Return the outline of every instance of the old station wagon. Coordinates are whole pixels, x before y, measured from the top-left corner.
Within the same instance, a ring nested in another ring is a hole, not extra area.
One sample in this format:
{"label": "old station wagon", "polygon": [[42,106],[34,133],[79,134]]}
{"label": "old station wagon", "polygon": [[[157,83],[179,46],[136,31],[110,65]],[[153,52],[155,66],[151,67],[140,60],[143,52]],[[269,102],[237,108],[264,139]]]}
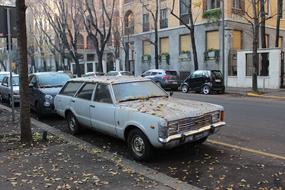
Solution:
{"label": "old station wagon", "polygon": [[223,107],[207,103],[177,99],[169,96],[164,90],[149,79],[130,77],[99,77],[101,78],[88,79],[84,78],[72,79],[66,83],[66,84],[55,98],[55,108],[58,114],[66,118],[70,131],[74,134],[78,133],[81,126],[86,126],[94,129],[100,132],[125,140],[127,143],[131,154],[138,160],[149,160],[152,154],[153,148],[170,148],[190,142],[204,142],[208,136],[214,133],[221,127],[225,126]]}

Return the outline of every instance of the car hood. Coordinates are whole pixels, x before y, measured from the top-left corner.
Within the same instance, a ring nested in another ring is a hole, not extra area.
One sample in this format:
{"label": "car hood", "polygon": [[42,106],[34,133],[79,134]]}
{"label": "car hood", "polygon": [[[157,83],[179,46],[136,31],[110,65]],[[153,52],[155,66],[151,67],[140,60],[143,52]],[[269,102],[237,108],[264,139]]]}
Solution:
{"label": "car hood", "polygon": [[57,95],[59,91],[60,91],[62,87],[55,87],[53,88],[40,88],[40,91],[45,94],[48,95],[52,95],[53,96]]}
{"label": "car hood", "polygon": [[190,117],[194,117],[202,115],[206,113],[215,111],[219,110],[223,110],[223,107],[218,105],[208,103],[204,102],[185,100],[174,98],[151,98],[153,99],[145,100],[141,100],[125,102],[118,104],[121,106],[127,107],[135,110],[139,112],[144,113],[150,114],[164,119],[168,121],[171,121],[185,118]]}

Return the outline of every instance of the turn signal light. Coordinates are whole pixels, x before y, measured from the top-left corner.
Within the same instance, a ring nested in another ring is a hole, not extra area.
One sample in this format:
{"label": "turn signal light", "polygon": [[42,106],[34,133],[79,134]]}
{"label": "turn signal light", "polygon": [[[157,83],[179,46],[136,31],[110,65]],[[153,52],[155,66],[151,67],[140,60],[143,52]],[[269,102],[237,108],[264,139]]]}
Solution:
{"label": "turn signal light", "polygon": [[221,111],[221,113],[220,117],[221,121],[224,121],[224,111]]}

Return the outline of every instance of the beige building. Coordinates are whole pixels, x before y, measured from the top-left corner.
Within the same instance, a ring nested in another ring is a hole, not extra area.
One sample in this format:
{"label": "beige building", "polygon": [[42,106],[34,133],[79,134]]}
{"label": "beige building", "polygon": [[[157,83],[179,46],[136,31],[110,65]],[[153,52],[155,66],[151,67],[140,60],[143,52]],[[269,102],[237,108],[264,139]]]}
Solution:
{"label": "beige building", "polygon": [[[225,76],[237,76],[236,52],[242,49],[251,49],[252,45],[252,30],[251,26],[247,20],[250,20],[247,14],[241,14],[245,11],[252,16],[252,8],[250,0],[193,0],[193,16],[195,23],[195,37],[198,55],[199,69],[217,69],[221,70],[225,69]],[[155,12],[156,0],[125,0],[123,6],[125,37],[129,43],[129,62],[130,66],[124,66],[124,68],[130,68],[137,76],[147,70],[155,67],[154,58],[154,46],[149,42],[154,40],[154,23],[151,14],[145,7]],[[161,55],[167,55],[168,59],[161,59],[159,67],[163,69],[169,69],[179,71],[182,78],[194,70],[192,55],[192,49],[189,31],[180,21],[170,14],[174,0],[158,0],[159,16],[158,15],[159,34],[159,51]],[[265,5],[266,19],[266,34],[267,48],[274,47],[275,37],[275,31],[277,8],[277,0],[267,0]],[[175,0],[174,5],[174,13],[185,21],[189,23],[189,12],[187,6],[188,0]],[[283,47],[284,32],[285,26],[285,13],[281,20],[281,30],[279,40],[279,46]],[[223,37],[221,20],[222,10],[225,13],[225,34]],[[225,67],[222,63],[222,58],[223,38],[225,43]],[[222,2],[224,2],[224,11],[222,8]],[[125,58],[123,54],[122,59],[124,63]]]}

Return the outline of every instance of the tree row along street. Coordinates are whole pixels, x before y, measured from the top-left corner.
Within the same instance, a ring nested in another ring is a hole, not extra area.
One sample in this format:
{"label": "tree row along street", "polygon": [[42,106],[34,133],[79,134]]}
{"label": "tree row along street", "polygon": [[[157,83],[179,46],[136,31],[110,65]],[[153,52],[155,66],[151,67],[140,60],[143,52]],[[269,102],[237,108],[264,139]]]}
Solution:
{"label": "tree row along street", "polygon": [[[143,164],[170,176],[205,189],[224,189],[228,188],[239,189],[255,189],[262,188],[267,189],[274,188],[272,189],[284,188],[285,180],[285,152],[283,144],[285,140],[284,133],[284,119],[282,118],[284,111],[284,101],[269,100],[241,97],[235,97],[230,95],[216,96],[217,95],[206,96],[195,94],[184,94],[176,92],[173,97],[185,99],[204,101],[212,103],[218,103],[225,106],[227,126],[217,134],[211,137],[205,144],[197,146],[190,145],[179,147],[173,150],[161,150],[157,151],[154,160]],[[128,155],[126,145],[121,141],[85,128],[77,137],[103,149],[123,156],[129,159],[133,159]],[[68,129],[65,120],[58,117],[50,117],[43,120],[43,122],[68,133]],[[226,146],[216,144],[211,142],[218,142],[225,143]],[[246,149],[233,148],[231,146],[237,146]],[[280,158],[274,158],[274,154],[280,156]],[[265,151],[269,156],[262,155]],[[253,150],[256,152],[247,151],[247,149]]]}

